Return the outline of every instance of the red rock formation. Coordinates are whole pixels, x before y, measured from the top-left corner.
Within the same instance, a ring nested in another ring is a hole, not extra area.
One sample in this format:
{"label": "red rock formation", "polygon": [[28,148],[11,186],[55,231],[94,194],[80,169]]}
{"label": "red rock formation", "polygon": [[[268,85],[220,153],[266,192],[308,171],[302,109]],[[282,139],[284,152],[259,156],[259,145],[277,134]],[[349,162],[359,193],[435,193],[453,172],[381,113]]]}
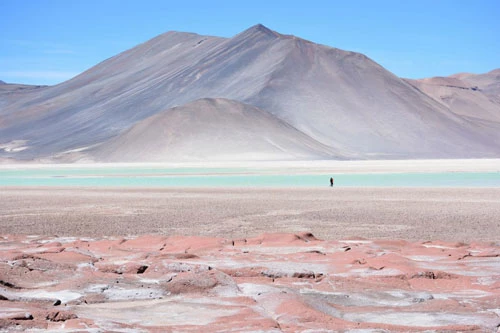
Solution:
{"label": "red rock formation", "polygon": [[377,329],[389,332],[433,330],[438,331],[495,331],[500,323],[500,247],[496,244],[451,244],[440,242],[411,243],[404,241],[383,241],[356,239],[340,241],[321,241],[308,233],[298,234],[266,234],[251,239],[239,240],[185,237],[144,236],[127,239],[104,239],[44,238],[6,235],[0,238],[0,330],[113,330],[140,329],[152,331],[223,331],[231,329],[245,331],[277,331]]}

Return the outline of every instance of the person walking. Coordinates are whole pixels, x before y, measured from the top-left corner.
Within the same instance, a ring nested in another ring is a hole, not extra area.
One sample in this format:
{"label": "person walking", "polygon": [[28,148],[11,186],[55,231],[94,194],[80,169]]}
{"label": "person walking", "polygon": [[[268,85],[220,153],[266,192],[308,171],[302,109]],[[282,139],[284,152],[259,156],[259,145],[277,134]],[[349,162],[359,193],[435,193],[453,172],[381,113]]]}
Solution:
{"label": "person walking", "polygon": [[332,176],[330,179],[330,185],[332,188],[334,184],[334,180]]}

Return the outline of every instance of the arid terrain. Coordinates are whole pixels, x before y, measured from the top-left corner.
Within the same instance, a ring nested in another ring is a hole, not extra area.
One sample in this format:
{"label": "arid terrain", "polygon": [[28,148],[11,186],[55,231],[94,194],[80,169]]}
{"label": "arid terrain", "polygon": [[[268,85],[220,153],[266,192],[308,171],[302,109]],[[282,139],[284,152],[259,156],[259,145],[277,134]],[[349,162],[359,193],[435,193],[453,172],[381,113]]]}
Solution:
{"label": "arid terrain", "polygon": [[285,233],[308,231],[323,239],[343,239],[349,237],[361,237],[373,239],[403,239],[413,241],[441,240],[446,241],[495,241],[500,233],[500,188],[472,189],[450,188],[439,189],[417,188],[325,188],[316,189],[171,189],[25,188],[4,188],[0,193],[0,229],[3,234],[23,234],[28,235],[97,237],[119,235],[157,234],[244,238],[253,237],[266,232],[281,232]]}
{"label": "arid terrain", "polygon": [[[480,187],[328,187],[326,175],[324,186],[316,188],[216,187],[54,187],[4,186],[0,192],[0,331],[41,330],[67,332],[183,332],[187,331],[224,332],[231,330],[241,332],[496,332],[500,323],[500,187]],[[265,173],[282,173],[285,166],[290,173],[332,173],[421,172],[498,172],[498,160],[441,161],[372,161],[285,163],[255,164],[253,168]],[[71,174],[68,169],[82,170],[83,165],[50,166],[28,165],[23,167],[28,176],[44,169],[45,175]],[[5,165],[4,173],[20,167]],[[207,176],[213,171],[203,169]]]}
{"label": "arid terrain", "polygon": [[365,189],[335,188],[313,189],[120,189],[6,188],[1,190],[0,239],[0,325],[5,331],[35,328],[53,331],[190,331],[223,332],[231,328],[246,332],[333,331],[357,332],[375,329],[384,332],[418,331],[441,332],[465,331],[480,332],[495,331],[500,321],[500,247],[499,243],[500,189]]}
{"label": "arid terrain", "polygon": [[429,241],[417,242],[354,239],[321,241],[309,233],[265,234],[253,238],[185,237],[163,235],[134,237],[98,237],[94,238],[17,236],[4,235],[0,239],[0,331],[46,330],[53,332],[200,332],[438,332],[496,332],[500,321],[500,252],[498,243],[472,243]]}
{"label": "arid terrain", "polygon": [[499,158],[500,128],[499,71],[495,70],[482,74],[463,74],[452,77],[411,80],[400,78],[365,55],[315,43],[296,36],[281,34],[262,25],[257,24],[230,38],[207,36],[184,32],[169,31],[99,63],[71,79],[55,86],[25,86],[6,84],[0,85],[0,162],[126,162],[227,161],[311,160],[327,159]]}
{"label": "arid terrain", "polygon": [[228,38],[169,31],[103,61],[65,82],[52,86],[32,86],[0,82],[0,331],[101,332],[422,332],[500,332],[500,68],[481,74],[466,73],[420,79],[402,79],[361,53],[343,50],[278,32],[258,24]]}

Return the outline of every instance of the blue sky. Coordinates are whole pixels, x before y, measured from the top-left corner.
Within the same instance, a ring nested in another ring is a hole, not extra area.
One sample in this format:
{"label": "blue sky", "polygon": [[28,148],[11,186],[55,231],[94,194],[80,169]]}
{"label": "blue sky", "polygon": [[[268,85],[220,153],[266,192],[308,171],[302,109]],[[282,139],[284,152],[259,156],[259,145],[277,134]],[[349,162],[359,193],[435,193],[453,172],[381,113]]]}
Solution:
{"label": "blue sky", "polygon": [[363,53],[399,76],[413,78],[448,75],[459,72],[483,73],[500,67],[500,0],[470,0],[358,1],[271,1],[223,1],[165,0],[161,1],[69,0],[0,0],[0,81],[34,84],[55,84],[70,78],[112,56],[169,30],[193,32],[201,34],[230,37],[257,23],[261,23],[280,33],[291,34],[319,43],[339,48]]}

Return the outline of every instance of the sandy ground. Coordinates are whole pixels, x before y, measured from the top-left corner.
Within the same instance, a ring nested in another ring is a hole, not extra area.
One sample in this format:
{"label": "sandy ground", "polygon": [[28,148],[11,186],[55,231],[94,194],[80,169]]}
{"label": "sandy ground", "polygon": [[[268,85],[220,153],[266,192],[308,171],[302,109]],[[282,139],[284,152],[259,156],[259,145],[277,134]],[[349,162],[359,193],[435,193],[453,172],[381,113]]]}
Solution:
{"label": "sandy ground", "polygon": [[500,233],[500,188],[449,189],[373,188],[272,189],[133,189],[3,188],[0,192],[0,234],[33,234],[49,236],[84,236],[137,235],[146,234],[206,236],[233,238],[252,237],[267,232],[285,232],[290,233],[309,231],[321,239],[345,239],[351,237],[361,237],[373,239],[403,239],[413,241],[435,240],[464,242],[479,241],[498,241]]}

